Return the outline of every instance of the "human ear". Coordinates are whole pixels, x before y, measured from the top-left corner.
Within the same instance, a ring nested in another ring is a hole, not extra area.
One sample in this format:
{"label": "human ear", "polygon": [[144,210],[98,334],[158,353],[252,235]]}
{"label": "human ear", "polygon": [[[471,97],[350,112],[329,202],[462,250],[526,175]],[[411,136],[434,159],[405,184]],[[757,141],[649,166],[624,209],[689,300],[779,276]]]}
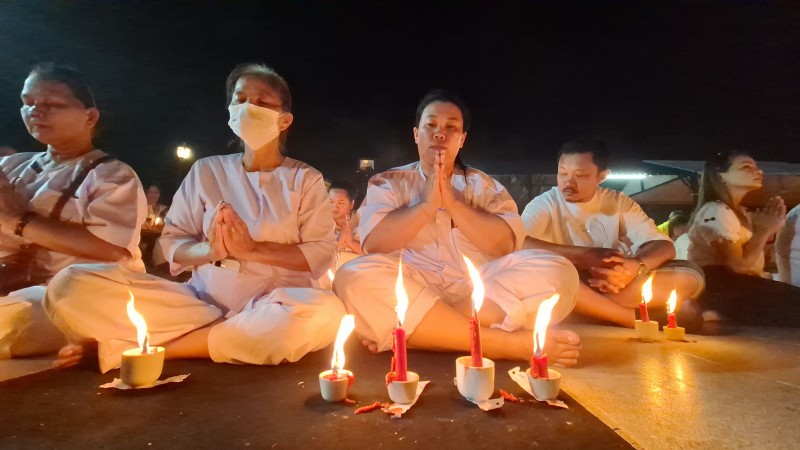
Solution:
{"label": "human ear", "polygon": [[607,178],[610,173],[610,170],[607,169],[602,171],[598,174],[598,184],[600,184],[604,182]]}
{"label": "human ear", "polygon": [[459,142],[459,148],[463,147],[467,137],[467,132],[463,132],[460,137]]}
{"label": "human ear", "polygon": [[94,128],[98,121],[100,117],[100,113],[98,109],[94,107],[86,109],[87,115],[87,121],[86,123],[88,128]]}
{"label": "human ear", "polygon": [[413,128],[414,142],[417,144],[419,144],[419,131],[417,127],[415,127]]}
{"label": "human ear", "polygon": [[293,113],[287,112],[281,115],[278,120],[278,127],[280,131],[284,131],[290,127],[293,122]]}

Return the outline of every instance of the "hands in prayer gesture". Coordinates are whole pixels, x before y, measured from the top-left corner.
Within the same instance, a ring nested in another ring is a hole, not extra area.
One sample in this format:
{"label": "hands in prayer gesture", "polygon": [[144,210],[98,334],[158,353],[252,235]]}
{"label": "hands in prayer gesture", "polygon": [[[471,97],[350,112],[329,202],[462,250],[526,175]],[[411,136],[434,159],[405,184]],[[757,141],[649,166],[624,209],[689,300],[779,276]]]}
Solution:
{"label": "hands in prayer gesture", "polygon": [[452,176],[452,170],[448,175],[448,171],[443,161],[444,151],[437,151],[434,169],[431,174],[427,174],[424,190],[422,194],[422,201],[421,206],[429,217],[433,217],[438,209],[442,208],[450,212],[451,205],[456,201],[452,188],[450,180]]}
{"label": "hands in prayer gesture", "polygon": [[8,183],[2,183],[0,186],[0,227],[4,228],[8,231],[12,232],[20,218],[26,210],[27,206],[15,190],[14,186]]}
{"label": "hands in prayer gesture", "polygon": [[784,225],[786,218],[786,206],[782,198],[777,196],[769,199],[766,205],[762,208],[752,213],[751,218],[754,231],[761,232],[767,235],[777,233]]}
{"label": "hands in prayer gesture", "polygon": [[255,242],[250,235],[248,227],[230,204],[222,202],[218,206],[217,211],[212,219],[211,229],[209,233],[209,256],[212,261],[224,259],[230,256],[241,260],[246,259],[249,254],[255,247]]}

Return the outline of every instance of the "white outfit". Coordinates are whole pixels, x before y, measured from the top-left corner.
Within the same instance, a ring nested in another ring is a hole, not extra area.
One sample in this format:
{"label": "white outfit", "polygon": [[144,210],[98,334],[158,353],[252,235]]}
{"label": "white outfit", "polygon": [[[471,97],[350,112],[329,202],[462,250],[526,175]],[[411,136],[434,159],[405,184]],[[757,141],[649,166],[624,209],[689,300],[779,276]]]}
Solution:
{"label": "white outfit", "polygon": [[[743,246],[752,238],[753,232],[743,225],[733,210],[723,203],[714,201],[706,203],[696,212],[689,233],[689,242],[688,255],[689,259],[700,266],[729,266],[731,262],[727,260],[727,252],[720,252],[718,243],[723,243],[725,247],[729,245]],[[755,275],[763,275],[765,260],[763,250],[748,272]]]}
{"label": "white outfit", "polygon": [[[113,159],[102,163],[88,173],[84,181],[64,206],[59,221],[82,224],[90,232],[102,240],[127,249],[132,257],[119,263],[132,270],[145,271],[138,245],[140,236],[139,229],[146,216],[146,202],[142,186],[134,171],[124,163]],[[48,218],[62,194],[83,169],[106,154],[100,150],[95,149],[79,157],[59,163],[54,162],[48,152],[14,154],[0,159],[0,179],[13,185],[20,198],[29,204],[27,209]],[[47,319],[41,305],[45,291],[43,286],[34,286],[11,292],[7,297],[0,297],[0,359],[10,358],[12,345],[16,356],[56,351],[66,341]],[[94,262],[90,259],[42,249],[36,250],[36,268],[39,274],[50,277],[69,264]],[[15,253],[19,246],[30,242],[13,234],[14,230],[0,229],[0,257]]]}
{"label": "white outfit", "polygon": [[312,288],[314,279],[330,267],[334,258],[333,221],[321,173],[306,164],[289,158],[271,172],[245,172],[240,154],[202,158],[192,168],[176,194],[165,222],[161,242],[173,275],[188,269],[174,261],[174,253],[182,244],[206,241],[211,221],[221,200],[229,203],[248,226],[248,232],[255,241],[297,245],[309,263],[312,272],[296,271],[251,261],[241,261],[238,270],[207,263],[195,268],[187,285],[107,266],[73,266],[57,275],[48,288],[46,307],[54,322],[74,341],[96,340],[99,345],[101,371],[106,371],[119,365],[121,351],[136,346],[136,335],[124,311],[129,289],[134,294],[136,307],[147,320],[152,345],[160,345],[208,324],[224,315],[229,319],[211,328],[208,340],[209,351],[213,361],[261,364],[277,364],[284,360],[295,361],[307,353],[329,345],[335,337],[344,309],[341,303],[331,292]]}
{"label": "white outfit", "polygon": [[782,282],[800,286],[800,219],[800,205],[798,205],[787,214],[785,225],[777,235],[775,245],[775,253],[780,279]]}
{"label": "white outfit", "polygon": [[643,243],[656,240],[671,241],[667,235],[660,233],[652,219],[646,215],[639,205],[623,193],[605,188],[599,188],[591,200],[584,203],[567,202],[557,187],[552,189],[536,197],[528,203],[521,216],[528,236],[555,244],[615,249],[628,256],[633,256]]}
{"label": "white outfit", "polygon": [[[578,275],[573,266],[564,258],[550,252],[534,250],[519,251],[493,260],[482,252],[457,228],[453,228],[452,218],[441,208],[435,215],[402,250],[405,288],[409,298],[409,307],[403,326],[410,335],[437,300],[452,303],[471,297],[472,286],[461,255],[468,256],[480,271],[486,290],[485,296],[504,310],[507,314],[503,322],[492,326],[509,331],[531,327],[540,303],[556,292],[562,296],[553,313],[553,323],[565,318],[573,308],[578,288]],[[356,317],[356,332],[363,337],[375,341],[381,350],[389,350],[396,321],[394,288],[401,251],[390,254],[371,254],[357,258],[339,269],[334,283],[336,292]],[[416,162],[374,176],[370,181],[365,199],[359,211],[361,236],[366,241],[370,233],[390,212],[419,204],[425,181],[420,162]],[[483,172],[469,168],[466,176],[454,174],[451,181],[455,196],[471,207],[491,213],[504,220],[513,232],[515,249],[521,248],[524,231],[513,200],[503,186]]]}
{"label": "white outfit", "polygon": [[[585,203],[567,202],[557,186],[532,199],[524,209],[522,219],[528,236],[555,244],[585,247],[616,249],[628,257],[633,257],[642,245],[651,241],[663,241],[672,242],[668,236],[660,232],[654,222],[637,203],[621,192],[610,189],[599,187],[592,199]],[[653,270],[659,272],[681,272],[694,277],[698,283],[698,290],[690,297],[695,298],[704,290],[704,278],[699,269],[684,261],[671,261]]]}

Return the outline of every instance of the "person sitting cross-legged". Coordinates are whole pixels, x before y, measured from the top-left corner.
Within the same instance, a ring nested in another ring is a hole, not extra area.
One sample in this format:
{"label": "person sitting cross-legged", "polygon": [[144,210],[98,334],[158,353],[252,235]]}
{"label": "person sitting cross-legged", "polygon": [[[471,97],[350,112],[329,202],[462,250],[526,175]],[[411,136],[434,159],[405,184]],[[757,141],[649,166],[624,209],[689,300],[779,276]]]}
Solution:
{"label": "person sitting cross-legged", "polygon": [[[559,151],[557,186],[533,199],[525,208],[522,217],[527,233],[523,248],[551,250],[568,258],[579,270],[581,283],[574,311],[582,315],[627,327],[633,327],[636,309],[641,300],[641,288],[650,273],[654,273],[654,295],[650,309],[663,307],[672,289],[677,289],[678,299],[694,299],[703,291],[704,283],[702,273],[698,267],[687,261],[674,261],[675,249],[669,237],[658,231],[654,223],[635,202],[622,193],[599,186],[608,174],[609,151],[603,142],[589,139],[579,139],[567,143]],[[692,319],[699,319],[698,315],[692,315]]]}

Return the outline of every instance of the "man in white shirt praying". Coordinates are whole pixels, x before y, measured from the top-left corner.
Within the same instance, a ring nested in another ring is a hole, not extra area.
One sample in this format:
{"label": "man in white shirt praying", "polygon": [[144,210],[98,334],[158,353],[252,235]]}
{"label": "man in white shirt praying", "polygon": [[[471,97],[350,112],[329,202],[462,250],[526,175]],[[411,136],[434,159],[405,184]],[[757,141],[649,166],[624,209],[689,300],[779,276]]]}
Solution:
{"label": "man in white shirt praying", "polygon": [[655,272],[653,300],[648,305],[651,309],[664,307],[671,290],[676,288],[679,300],[696,298],[703,290],[704,282],[701,270],[688,261],[672,261],[675,256],[675,248],[669,237],[659,232],[655,224],[636,203],[623,193],[599,186],[608,175],[609,152],[604,142],[588,139],[579,139],[567,143],[559,151],[557,186],[533,199],[526,207],[522,215],[527,234],[523,248],[544,249],[558,253],[567,258],[575,265],[582,278],[574,311],[582,315],[610,322],[627,327],[633,327],[637,306],[642,301],[641,289],[649,274]]}

